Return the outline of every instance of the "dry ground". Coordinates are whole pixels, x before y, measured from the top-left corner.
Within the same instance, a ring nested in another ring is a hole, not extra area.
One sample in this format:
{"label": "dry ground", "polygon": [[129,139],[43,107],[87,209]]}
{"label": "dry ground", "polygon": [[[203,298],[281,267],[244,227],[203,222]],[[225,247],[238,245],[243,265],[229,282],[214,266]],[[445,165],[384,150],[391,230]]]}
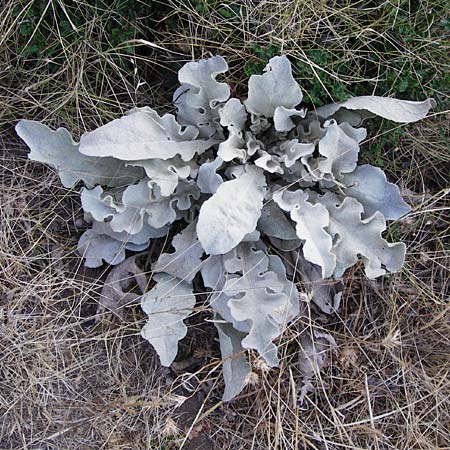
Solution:
{"label": "dry ground", "polygon": [[[315,449],[450,449],[450,237],[450,211],[449,31],[446,2],[292,1],[209,1],[157,2],[121,1],[107,2],[52,0],[45,2],[7,1],[0,9],[0,146],[2,154],[0,173],[0,449]],[[415,125],[394,128],[391,124],[377,123],[363,148],[362,159],[383,166],[413,206],[413,213],[389,227],[390,238],[407,242],[409,251],[403,272],[374,281],[366,280],[359,268],[345,275],[346,288],[341,312],[321,324],[335,337],[339,348],[315,381],[316,389],[301,406],[295,400],[299,381],[295,363],[298,333],[294,324],[281,339],[282,366],[268,373],[254,360],[254,381],[231,405],[220,404],[222,385],[219,353],[210,328],[201,324],[206,312],[192,320],[177,366],[162,370],[151,347],[139,337],[144,318],[137,303],[127,306],[122,321],[109,315],[96,316],[99,292],[108,270],[83,270],[74,249],[82,228],[78,192],[65,190],[52,170],[27,160],[24,147],[12,130],[19,117],[41,119],[51,126],[66,125],[75,135],[117,116],[134,104],[168,107],[180,63],[212,53],[227,56],[231,66],[230,80],[237,94],[244,93],[246,75],[260,69],[271,54],[285,50],[298,65],[297,77],[308,90],[311,103],[340,98],[350,92],[399,96],[416,100],[432,94],[439,102],[430,118]]]}

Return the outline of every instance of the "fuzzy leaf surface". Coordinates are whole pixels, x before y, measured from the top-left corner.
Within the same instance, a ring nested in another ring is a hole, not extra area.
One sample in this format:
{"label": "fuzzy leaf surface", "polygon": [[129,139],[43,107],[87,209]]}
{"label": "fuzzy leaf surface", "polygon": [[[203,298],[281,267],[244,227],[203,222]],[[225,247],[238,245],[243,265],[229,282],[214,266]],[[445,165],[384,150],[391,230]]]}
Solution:
{"label": "fuzzy leaf surface", "polygon": [[200,212],[197,227],[199,241],[207,254],[222,254],[226,253],[236,246],[248,234],[255,230],[262,208],[266,182],[262,170],[255,167],[249,166],[246,172],[236,179],[222,183],[214,195],[203,203]]}
{"label": "fuzzy leaf surface", "polygon": [[244,103],[248,111],[256,115],[262,115],[268,118],[273,117],[277,107],[284,107],[288,109],[295,108],[302,100],[303,96],[300,87],[292,76],[291,65],[287,57],[283,55],[273,57],[269,62],[265,68],[265,73],[262,75],[252,75],[249,80],[248,85],[248,98]]}
{"label": "fuzzy leaf surface", "polygon": [[63,186],[70,188],[74,187],[79,181],[83,181],[86,186],[91,187],[102,185],[113,187],[127,185],[140,179],[143,175],[142,169],[138,168],[126,167],[122,161],[111,157],[103,158],[87,156],[79,152],[79,144],[75,142],[69,132],[64,128],[58,128],[55,132],[40,122],[21,120],[16,126],[16,132],[23,139],[30,149],[29,159],[47,164],[57,169]]}
{"label": "fuzzy leaf surface", "polygon": [[364,206],[364,218],[369,217],[378,211],[382,213],[386,220],[395,220],[410,212],[410,208],[401,197],[399,188],[394,184],[388,182],[385,173],[379,168],[368,165],[363,165],[358,167],[351,173],[344,175],[343,182],[347,187],[342,190],[345,194],[358,200]]}
{"label": "fuzzy leaf surface", "polygon": [[190,315],[195,305],[195,297],[192,291],[192,286],[186,282],[163,273],[160,273],[153,276],[157,283],[153,289],[142,296],[141,303],[142,308],[148,316],[147,322],[143,328],[141,333],[143,338],[149,341],[158,353],[162,365],[168,367],[175,359],[178,349],[178,342],[186,336],[187,332],[187,328],[183,321],[186,318]]}

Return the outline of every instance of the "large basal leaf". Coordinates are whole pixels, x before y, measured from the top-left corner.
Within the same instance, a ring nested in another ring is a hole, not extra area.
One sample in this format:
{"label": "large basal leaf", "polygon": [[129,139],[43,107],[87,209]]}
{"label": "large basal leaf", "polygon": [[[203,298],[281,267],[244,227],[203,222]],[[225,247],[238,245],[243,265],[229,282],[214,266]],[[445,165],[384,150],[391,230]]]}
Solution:
{"label": "large basal leaf", "polygon": [[80,152],[86,155],[95,156],[111,156],[121,160],[130,161],[151,159],[156,158],[165,160],[170,159],[178,155],[185,161],[190,161],[195,154],[200,154],[218,142],[213,139],[196,139],[199,131],[192,126],[188,126],[183,129],[172,114],[167,114],[161,117],[153,110],[149,108],[143,108],[134,111],[99,128],[82,136],[80,140]]}
{"label": "large basal leaf", "polygon": [[235,330],[231,324],[221,321],[219,316],[214,323],[218,331],[221,352],[223,363],[223,375],[225,383],[225,388],[222,399],[225,402],[230,401],[240,393],[246,385],[251,371],[250,365],[245,354],[245,351],[241,344],[242,340],[245,336],[245,334]]}
{"label": "large basal leaf", "polygon": [[79,240],[77,250],[80,255],[85,259],[84,265],[89,268],[96,268],[102,266],[104,262],[114,265],[119,264],[124,261],[125,257],[126,244],[111,237],[105,234],[98,234],[94,229],[89,229],[82,234]]}
{"label": "large basal leaf", "polygon": [[298,105],[302,100],[303,96],[300,87],[292,76],[291,65],[287,57],[283,55],[273,57],[269,62],[265,68],[265,73],[262,75],[252,75],[249,80],[248,87],[248,98],[244,103],[248,111],[256,115],[262,115],[268,118],[273,117],[276,108],[280,106],[291,109]]}
{"label": "large basal leaf", "polygon": [[153,267],[153,272],[164,272],[189,283],[191,283],[193,279],[201,267],[201,259],[203,254],[203,250],[197,238],[196,231],[196,223],[192,222],[180,233],[173,237],[172,244],[175,249],[174,253],[162,253]]}
{"label": "large basal leaf", "polygon": [[378,212],[366,219],[361,218],[364,210],[362,205],[354,198],[346,197],[340,205],[326,205],[330,215],[330,223],[326,230],[333,236],[335,242],[331,251],[336,255],[337,265],[335,276],[340,277],[347,268],[355,264],[360,256],[365,266],[365,273],[371,279],[385,274],[386,270],[393,272],[400,270],[403,264],[406,250],[405,243],[388,243],[381,235],[386,229],[386,222],[382,214]]}
{"label": "large basal leaf", "polygon": [[225,263],[226,270],[230,274],[225,283],[223,291],[230,299],[228,305],[235,320],[241,322],[251,322],[251,328],[248,334],[242,342],[242,347],[256,349],[271,367],[278,365],[277,348],[272,341],[283,332],[287,324],[292,318],[290,314],[292,310],[291,302],[292,298],[285,293],[287,279],[283,280],[274,272],[269,270],[269,259],[265,252],[257,249],[250,243],[244,243],[235,249],[235,257],[228,259]]}
{"label": "large basal leaf", "polygon": [[331,253],[332,243],[332,239],[326,229],[330,221],[328,212],[325,206],[308,202],[308,194],[300,189],[294,192],[286,191],[277,192],[273,194],[274,201],[284,210],[290,212],[290,217],[296,224],[296,233],[299,238],[305,241],[303,247],[303,252],[305,259],[321,267],[323,278],[331,276],[335,268],[336,263],[335,256]]}
{"label": "large basal leaf", "polygon": [[42,123],[28,120],[21,120],[16,126],[16,132],[23,139],[30,149],[29,159],[47,164],[57,169],[63,186],[70,188],[74,187],[79,181],[83,181],[88,188],[97,185],[114,187],[119,186],[125,186],[142,178],[143,172],[141,168],[126,167],[124,163],[114,158],[103,158],[87,156],[79,152],[79,144],[74,141],[68,131],[64,127],[53,131]]}
{"label": "large basal leaf", "polygon": [[401,196],[399,188],[394,184],[388,182],[385,174],[381,169],[368,165],[363,165],[357,167],[353,172],[345,175],[342,180],[346,188],[343,188],[343,192],[347,195],[356,199],[364,206],[364,218],[369,217],[378,211],[382,213],[386,220],[395,220],[410,212],[410,207],[404,201]]}
{"label": "large basal leaf", "polygon": [[205,287],[210,288],[210,292],[208,294],[208,302],[214,312],[219,315],[228,322],[232,323],[235,329],[241,332],[248,333],[251,327],[251,323],[247,321],[238,322],[231,314],[231,311],[228,305],[229,297],[224,291],[224,287],[229,275],[225,267],[224,262],[235,255],[236,249],[225,255],[211,255],[202,263],[201,272],[202,277]]}
{"label": "large basal leaf", "polygon": [[[354,97],[342,102],[330,104],[316,109],[318,116],[326,118],[332,117],[340,110],[344,108],[350,110],[363,113],[361,119],[368,117],[363,112],[368,112],[372,114],[380,116],[386,119],[401,123],[408,123],[417,121],[423,119],[427,115],[429,110],[436,105],[434,99],[429,99],[419,102],[415,101],[399,100],[393,98],[374,96],[363,96],[359,97]],[[354,120],[352,124],[358,124]]]}
{"label": "large basal leaf", "polygon": [[142,296],[141,305],[144,312],[148,315],[148,319],[141,333],[143,338],[149,341],[158,353],[162,366],[169,366],[175,359],[178,349],[178,342],[186,336],[187,332],[187,328],[183,321],[186,318],[191,314],[195,304],[195,297],[192,291],[192,286],[186,282],[163,273],[160,273],[153,276],[157,283],[153,289]]}
{"label": "large basal leaf", "polygon": [[207,138],[211,137],[220,132],[220,128],[218,124],[219,114],[218,110],[220,104],[228,100],[230,93],[230,89],[227,84],[216,81],[216,75],[228,72],[228,66],[225,60],[220,56],[216,56],[211,58],[185,64],[180,70],[178,76],[181,85],[174,93],[173,100],[178,112],[177,116],[180,123],[194,125],[200,132],[199,136]]}
{"label": "large basal leaf", "polygon": [[161,228],[175,221],[178,217],[178,212],[190,209],[193,200],[199,198],[200,193],[194,181],[180,180],[174,193],[169,197],[162,197],[157,187],[150,185],[149,179],[145,178],[138,183],[127,187],[121,195],[120,199],[114,199],[111,195],[104,193],[101,187],[97,187],[91,190],[83,189],[82,194],[82,204],[85,211],[90,214],[98,221],[108,219],[112,230],[116,232],[126,232],[132,234],[139,233],[146,222],[154,228]]}
{"label": "large basal leaf", "polygon": [[228,181],[222,184],[211,198],[204,202],[200,210],[197,228],[198,239],[207,254],[222,254],[226,253],[236,246],[248,234],[255,230],[262,209],[266,183],[264,175],[261,169],[252,166],[248,166],[245,173],[235,180]]}

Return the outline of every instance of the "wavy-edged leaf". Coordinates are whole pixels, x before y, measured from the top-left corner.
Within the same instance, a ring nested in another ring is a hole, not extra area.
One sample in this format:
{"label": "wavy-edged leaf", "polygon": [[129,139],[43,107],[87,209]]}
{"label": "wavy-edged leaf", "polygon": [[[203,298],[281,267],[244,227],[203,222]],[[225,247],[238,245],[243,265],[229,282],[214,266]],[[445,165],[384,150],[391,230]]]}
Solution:
{"label": "wavy-edged leaf", "polygon": [[160,273],[153,276],[157,283],[154,288],[142,296],[141,303],[142,308],[149,317],[141,332],[142,337],[150,342],[157,352],[163,366],[169,366],[175,359],[178,349],[178,342],[186,336],[187,332],[187,328],[183,321],[191,314],[195,304],[195,299],[192,286],[188,283],[164,273]]}
{"label": "wavy-edged leaf", "polygon": [[365,266],[365,274],[372,279],[385,274],[387,269],[391,273],[400,270],[403,265],[406,249],[405,243],[388,243],[381,235],[386,229],[386,222],[384,217],[379,211],[366,219],[360,219],[364,211],[362,204],[352,197],[346,197],[340,205],[326,205],[330,215],[330,222],[327,228],[328,233],[333,236],[334,240],[332,251],[335,255],[337,263],[335,276],[340,277],[347,268],[355,264],[360,256]]}
{"label": "wavy-edged leaf", "polygon": [[364,218],[370,217],[377,211],[381,212],[386,220],[395,220],[410,212],[411,209],[407,203],[402,199],[399,188],[394,184],[388,182],[385,173],[379,168],[368,165],[363,165],[358,167],[351,173],[345,174],[342,180],[346,187],[342,189],[345,194],[358,200],[364,206]]}
{"label": "wavy-edged leaf", "polygon": [[120,264],[125,258],[125,254],[126,244],[111,237],[105,234],[100,234],[92,229],[87,229],[81,236],[78,243],[77,251],[85,259],[84,266],[90,268],[96,268],[101,266],[105,262],[114,265]]}
{"label": "wavy-edged leaf", "polygon": [[263,169],[263,170],[272,174],[274,173],[283,174],[284,170],[280,162],[280,157],[277,155],[271,154],[263,150],[259,151],[259,157],[254,162],[255,165]]}
{"label": "wavy-edged leaf", "polygon": [[170,113],[160,117],[152,108],[142,108],[133,111],[129,114],[114,120],[91,132],[85,134],[81,137],[79,150],[83,154],[91,156],[111,156],[118,159],[128,161],[144,160],[156,158],[165,160],[170,159],[178,155],[185,161],[190,161],[195,154],[201,154],[217,142],[213,139],[196,139],[199,131],[193,126],[182,127]]}
{"label": "wavy-edged leaf", "polygon": [[335,268],[336,262],[335,256],[331,253],[332,243],[332,239],[326,229],[329,224],[329,215],[326,207],[318,203],[314,204],[307,201],[309,194],[301,190],[294,191],[296,192],[285,191],[274,193],[273,196],[274,201],[283,209],[290,212],[290,217],[296,224],[296,231],[298,238],[304,240],[303,251],[305,259],[321,267],[323,278],[331,276]]}
{"label": "wavy-edged leaf", "polygon": [[162,253],[153,267],[153,272],[164,272],[189,283],[190,283],[201,268],[201,260],[203,253],[203,249],[198,240],[196,233],[196,223],[192,222],[180,233],[173,237],[172,244],[175,249],[174,253]]}
{"label": "wavy-edged leaf", "polygon": [[299,143],[298,139],[295,139],[282,142],[279,149],[280,159],[284,164],[287,168],[291,168],[295,163],[298,160],[303,157],[312,155],[315,149],[315,145],[311,143]]}
{"label": "wavy-edged leaf", "polygon": [[325,158],[319,161],[317,167],[320,172],[333,174],[335,177],[339,177],[342,173],[348,173],[353,171],[356,167],[359,151],[359,145],[357,141],[351,137],[339,126],[335,120],[330,120],[324,124],[327,133],[321,138],[318,145],[320,154]]}
{"label": "wavy-edged leaf", "polygon": [[227,84],[216,81],[216,75],[228,72],[228,66],[225,60],[220,56],[215,56],[195,62],[186,63],[179,71],[178,76],[181,85],[174,93],[173,100],[178,112],[177,116],[180,123],[193,125],[200,131],[200,137],[209,138],[218,133],[219,105],[229,99],[230,89]]}
{"label": "wavy-edged leaf", "polygon": [[276,106],[274,113],[274,125],[276,130],[282,132],[286,132],[292,130],[296,126],[291,117],[297,117],[304,118],[306,115],[306,109],[296,110],[298,109],[292,108],[290,109],[283,106]]}
{"label": "wavy-edged leaf", "polygon": [[68,188],[74,187],[79,181],[83,181],[86,186],[91,187],[98,185],[114,187],[127,185],[140,179],[143,175],[142,169],[138,168],[126,167],[122,161],[111,157],[103,158],[87,156],[79,152],[79,144],[75,142],[69,132],[64,128],[58,128],[55,132],[41,122],[22,120],[16,125],[16,132],[23,139],[30,149],[29,159],[50,165],[56,169],[63,185]]}
{"label": "wavy-edged leaf", "polygon": [[256,115],[261,115],[270,118],[274,116],[275,109],[281,106],[290,109],[295,108],[302,100],[303,96],[300,88],[298,84],[292,76],[291,65],[287,57],[283,55],[272,57],[264,70],[266,72],[262,75],[252,75],[249,80],[248,87],[248,98],[244,103],[248,111]]}
{"label": "wavy-edged leaf", "polygon": [[176,157],[166,160],[154,158],[140,161],[135,161],[126,165],[142,167],[149,179],[150,184],[155,184],[159,187],[161,195],[165,197],[172,195],[176,188],[180,179],[187,179],[192,174],[193,170],[192,164],[185,163],[178,155]]}
{"label": "wavy-edged leaf", "polygon": [[235,329],[242,332],[248,333],[251,327],[251,325],[249,321],[240,322],[235,320],[228,305],[229,298],[224,291],[224,286],[229,275],[225,267],[224,262],[228,259],[232,258],[235,254],[235,250],[234,250],[225,255],[211,255],[202,263],[201,272],[204,286],[211,289],[211,291],[208,296],[209,303],[214,312],[219,315],[228,322],[232,323]]}
{"label": "wavy-edged leaf", "polygon": [[269,259],[266,253],[255,248],[254,244],[244,243],[235,248],[235,257],[228,259],[225,263],[226,270],[230,274],[225,283],[223,291],[230,299],[228,303],[234,320],[241,322],[251,322],[251,329],[242,342],[242,347],[256,349],[271,367],[278,365],[277,348],[272,341],[282,333],[291,317],[291,304],[292,298],[285,293],[286,281],[281,278],[274,272],[269,270]]}
{"label": "wavy-edged leaf", "polygon": [[226,253],[236,246],[247,234],[253,232],[256,228],[257,222],[261,213],[266,183],[264,175],[261,169],[252,166],[248,166],[245,173],[236,179],[225,182],[220,186],[215,194],[202,205],[197,225],[197,232],[199,240],[206,253],[211,254],[222,254]]}

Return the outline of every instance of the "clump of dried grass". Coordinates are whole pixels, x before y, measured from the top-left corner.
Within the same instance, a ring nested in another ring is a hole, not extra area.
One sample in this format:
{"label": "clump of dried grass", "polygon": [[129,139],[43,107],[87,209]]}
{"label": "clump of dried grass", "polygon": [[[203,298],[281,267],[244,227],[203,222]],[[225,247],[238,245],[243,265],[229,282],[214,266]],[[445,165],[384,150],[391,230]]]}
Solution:
{"label": "clump of dried grass", "polygon": [[[18,50],[26,3],[9,0],[0,19],[0,114],[2,159],[0,205],[0,448],[47,448],[176,449],[180,448],[267,449],[382,449],[445,449],[450,441],[449,244],[449,199],[448,112],[403,130],[397,143],[380,145],[385,128],[363,148],[363,158],[385,164],[391,176],[400,181],[415,210],[406,218],[390,226],[389,233],[408,243],[409,251],[404,271],[377,281],[367,281],[359,269],[345,276],[346,288],[342,309],[330,323],[315,323],[332,332],[339,346],[313,384],[316,389],[299,404],[296,400],[300,382],[296,369],[299,334],[295,323],[281,340],[283,362],[279,370],[266,371],[257,359],[246,391],[232,405],[221,405],[220,357],[211,331],[197,327],[200,320],[193,317],[180,360],[170,371],[162,370],[152,350],[138,335],[144,319],[137,304],[127,305],[122,322],[110,315],[95,316],[105,272],[84,271],[74,250],[81,224],[77,193],[62,189],[54,172],[27,160],[24,150],[10,129],[18,117],[41,118],[53,125],[65,125],[79,133],[112,118],[134,104],[167,104],[173,76],[181,61],[213,53],[226,55],[232,65],[231,81],[239,94],[245,62],[265,59],[253,49],[273,44],[314,69],[314,79],[304,81],[321,85],[326,73],[339,84],[376,86],[379,82],[364,75],[364,62],[372,50],[380,59],[380,69],[405,55],[404,75],[425,65],[436,68],[437,77],[450,63],[445,57],[445,35],[440,39],[418,36],[409,42],[401,39],[387,11],[391,4],[373,6],[360,2],[310,4],[306,2],[221,2],[196,1],[152,3],[152,20],[137,21],[135,41],[108,47],[105,22],[116,14],[100,2],[93,22],[86,3],[49,2],[60,15],[63,5],[69,17],[87,17],[77,32],[63,37],[57,28],[48,27],[48,48],[57,49],[57,70],[45,59],[31,59]],[[343,76],[334,62],[321,65],[308,59],[305,47],[322,48],[332,43],[341,61],[356,66],[352,76]],[[424,0],[409,18],[428,21],[431,30],[437,21]],[[396,53],[382,54],[379,45],[388,41],[397,44]],[[436,95],[444,107],[449,98],[444,85]],[[396,13],[403,15],[407,7],[402,4]],[[433,94],[425,82],[423,90]]]}

